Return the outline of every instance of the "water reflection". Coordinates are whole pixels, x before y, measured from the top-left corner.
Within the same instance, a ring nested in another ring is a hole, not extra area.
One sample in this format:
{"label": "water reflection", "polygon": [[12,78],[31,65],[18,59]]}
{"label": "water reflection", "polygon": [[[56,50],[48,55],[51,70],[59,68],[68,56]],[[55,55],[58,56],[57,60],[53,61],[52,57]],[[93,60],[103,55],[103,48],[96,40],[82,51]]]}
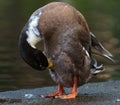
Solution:
{"label": "water reflection", "polygon": [[[41,2],[42,1],[36,0],[37,1],[29,0],[19,0],[21,1],[13,0],[1,0],[0,3],[0,24],[1,22],[0,29],[0,33],[1,31],[0,38],[0,91],[11,90],[9,89],[31,88],[46,86],[52,85],[54,84],[49,75],[48,71],[44,71],[40,72],[32,69],[22,60],[18,51],[18,38],[21,30],[24,25],[33,11],[49,2],[54,0],[45,0]],[[106,65],[106,71],[103,73],[93,78],[95,82],[97,77],[97,81],[101,81],[119,79],[120,81],[120,71],[119,67],[120,59],[119,53],[120,55],[120,47],[119,49],[120,43],[120,13],[119,15],[120,6],[119,8],[120,1],[112,1],[112,0],[108,2],[104,0],[91,0],[93,1],[87,0],[80,0],[75,1],[71,0],[66,0],[66,2],[68,2],[75,7],[81,11],[86,18],[87,21],[91,30],[91,31],[95,33],[97,37],[110,52],[115,56],[116,64],[112,64],[111,62],[106,61],[102,59],[102,60]],[[60,1],[61,0],[56,0],[56,1]]]}

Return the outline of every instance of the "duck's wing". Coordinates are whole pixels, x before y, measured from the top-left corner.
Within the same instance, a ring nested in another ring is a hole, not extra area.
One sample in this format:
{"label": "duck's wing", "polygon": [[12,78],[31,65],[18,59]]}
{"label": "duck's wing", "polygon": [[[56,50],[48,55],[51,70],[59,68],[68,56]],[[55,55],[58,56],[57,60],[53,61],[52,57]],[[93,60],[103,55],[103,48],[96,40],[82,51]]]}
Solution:
{"label": "duck's wing", "polygon": [[[105,49],[101,43],[99,42],[98,41],[95,36],[91,31],[90,33],[91,39],[91,43],[93,50],[92,48],[92,53],[96,55],[102,56],[106,58],[107,58],[113,62],[115,61],[112,59],[112,55],[109,51]],[[94,51],[94,49],[95,49],[95,50]]]}

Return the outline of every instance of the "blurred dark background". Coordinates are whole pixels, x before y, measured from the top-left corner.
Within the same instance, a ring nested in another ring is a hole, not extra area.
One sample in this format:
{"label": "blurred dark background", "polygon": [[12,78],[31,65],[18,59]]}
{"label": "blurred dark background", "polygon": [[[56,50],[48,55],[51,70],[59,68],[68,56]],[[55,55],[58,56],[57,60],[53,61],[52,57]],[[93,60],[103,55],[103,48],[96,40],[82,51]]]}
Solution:
{"label": "blurred dark background", "polygon": [[106,71],[98,75],[91,80],[91,82],[96,82],[114,80],[120,80],[120,27],[120,0],[67,0],[0,0],[0,91],[14,90],[18,89],[29,88],[34,88],[48,86],[55,85],[50,76],[48,71],[42,71],[42,72],[34,70],[25,63],[20,56],[18,48],[18,40],[20,32],[32,13],[33,12],[37,9],[52,1],[62,1],[67,2],[73,6],[77,9],[83,14],[87,21],[90,29],[96,36],[97,38],[114,56],[116,63],[114,64],[105,59],[101,58],[99,60],[100,62],[105,63],[106,69]]}

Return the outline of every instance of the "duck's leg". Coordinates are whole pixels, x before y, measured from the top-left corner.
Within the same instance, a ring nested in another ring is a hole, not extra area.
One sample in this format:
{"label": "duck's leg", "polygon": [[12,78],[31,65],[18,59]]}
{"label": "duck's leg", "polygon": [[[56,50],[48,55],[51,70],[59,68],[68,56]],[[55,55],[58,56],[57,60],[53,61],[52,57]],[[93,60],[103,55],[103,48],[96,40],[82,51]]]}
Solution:
{"label": "duck's leg", "polygon": [[47,98],[56,98],[57,97],[65,94],[65,91],[62,85],[60,84],[58,84],[58,92],[54,94],[46,95],[48,96],[42,96],[40,97]]}
{"label": "duck's leg", "polygon": [[74,81],[72,93],[67,95],[62,95],[58,97],[62,99],[67,99],[76,98],[78,92],[77,87],[78,84],[78,80],[76,76],[74,76]]}

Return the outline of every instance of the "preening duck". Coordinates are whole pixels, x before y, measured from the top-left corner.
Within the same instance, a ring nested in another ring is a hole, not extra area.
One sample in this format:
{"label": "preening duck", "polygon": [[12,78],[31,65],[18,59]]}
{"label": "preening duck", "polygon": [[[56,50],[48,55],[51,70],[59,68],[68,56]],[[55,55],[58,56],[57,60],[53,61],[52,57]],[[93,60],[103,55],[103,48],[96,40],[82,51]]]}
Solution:
{"label": "preening duck", "polygon": [[[103,56],[111,60],[112,60],[112,56],[110,52],[105,49],[100,42],[98,42],[96,38],[92,32],[90,31],[86,21],[83,15],[77,10],[73,7],[66,3],[62,2],[52,2],[37,10],[33,13],[21,32],[19,40],[19,47],[21,55],[25,62],[31,66],[33,68],[41,71],[42,70],[49,70],[50,74],[52,78],[58,85],[58,92],[54,94],[52,94],[45,96],[41,96],[44,97],[58,97],[64,99],[75,98],[77,95],[77,87],[82,85],[86,83],[91,78],[92,74],[96,74],[100,72],[104,69],[103,65],[97,66],[97,62],[92,56],[92,48],[96,49],[99,53],[99,55]],[[40,41],[44,40],[44,51],[38,50],[35,45]],[[72,93],[67,95],[65,95],[65,91],[63,87],[73,87]],[[91,62],[96,61],[93,63]]]}

